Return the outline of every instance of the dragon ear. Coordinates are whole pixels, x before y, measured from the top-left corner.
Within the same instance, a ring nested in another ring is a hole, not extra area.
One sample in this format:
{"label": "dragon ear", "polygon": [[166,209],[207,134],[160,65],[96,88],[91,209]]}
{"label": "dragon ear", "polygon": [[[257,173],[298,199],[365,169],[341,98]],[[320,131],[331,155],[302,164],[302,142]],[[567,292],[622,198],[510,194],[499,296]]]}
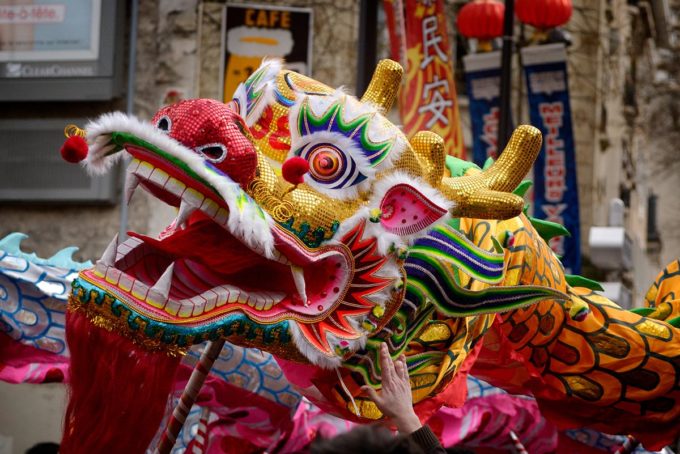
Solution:
{"label": "dragon ear", "polygon": [[427,196],[413,185],[406,183],[402,183],[393,186],[384,194],[380,206],[381,215],[380,222],[385,231],[401,236],[411,235],[419,232],[430,226],[449,212],[446,205],[437,204],[432,198]]}
{"label": "dragon ear", "polygon": [[392,60],[384,59],[379,62],[372,77],[369,85],[361,99],[361,103],[368,103],[377,106],[385,113],[390,110],[396,98],[400,86],[403,73],[403,69],[400,64]]}

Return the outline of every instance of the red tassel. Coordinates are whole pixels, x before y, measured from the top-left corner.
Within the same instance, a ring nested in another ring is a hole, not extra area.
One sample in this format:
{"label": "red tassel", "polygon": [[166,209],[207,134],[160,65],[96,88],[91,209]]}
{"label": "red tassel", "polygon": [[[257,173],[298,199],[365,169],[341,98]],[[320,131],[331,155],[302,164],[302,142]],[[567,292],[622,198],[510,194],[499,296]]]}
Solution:
{"label": "red tassel", "polygon": [[297,156],[293,156],[285,161],[282,166],[282,175],[285,180],[292,184],[297,185],[304,182],[303,176],[309,171],[309,164],[305,159]]}
{"label": "red tassel", "polygon": [[70,396],[64,423],[64,432],[60,450],[61,454],[112,453],[143,454],[146,450],[158,429],[165,413],[167,401],[172,389],[180,358],[171,357],[162,352],[149,352],[124,337],[96,326],[82,313],[68,311],[66,315],[66,337],[71,355],[70,362]]}
{"label": "red tassel", "polygon": [[88,153],[88,145],[84,138],[74,135],[66,139],[60,150],[61,155],[64,160],[71,163],[77,163],[85,159]]}

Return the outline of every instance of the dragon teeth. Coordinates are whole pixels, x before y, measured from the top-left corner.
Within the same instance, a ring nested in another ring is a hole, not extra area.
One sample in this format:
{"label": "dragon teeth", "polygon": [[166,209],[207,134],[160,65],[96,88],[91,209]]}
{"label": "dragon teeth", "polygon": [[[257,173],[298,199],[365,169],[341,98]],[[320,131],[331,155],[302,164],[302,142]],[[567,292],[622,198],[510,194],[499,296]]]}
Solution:
{"label": "dragon teeth", "polygon": [[154,183],[160,187],[164,187],[166,182],[169,178],[169,174],[159,168],[154,168],[150,176],[149,180]]}
{"label": "dragon teeth", "polygon": [[147,295],[146,301],[153,306],[159,308],[163,308],[168,300],[170,291],[174,269],[174,261],[165,271],[150,290]]}
{"label": "dragon teeth", "polygon": [[298,266],[294,265],[290,265],[290,267],[295,285],[299,296],[303,302],[305,306],[308,306],[308,299],[306,293],[306,286],[304,276],[304,272],[302,268]]}
{"label": "dragon teeth", "polygon": [[118,245],[118,234],[116,234],[111,241],[104,252],[98,263],[100,262],[108,267],[114,266],[116,258]]}
{"label": "dragon teeth", "polygon": [[181,227],[185,224],[189,217],[197,208],[196,206],[188,202],[183,198],[180,206],[177,217],[174,222],[175,228]]}
{"label": "dragon teeth", "polygon": [[126,179],[125,186],[126,204],[129,205],[133,195],[141,180],[137,176],[132,173],[130,173]]}

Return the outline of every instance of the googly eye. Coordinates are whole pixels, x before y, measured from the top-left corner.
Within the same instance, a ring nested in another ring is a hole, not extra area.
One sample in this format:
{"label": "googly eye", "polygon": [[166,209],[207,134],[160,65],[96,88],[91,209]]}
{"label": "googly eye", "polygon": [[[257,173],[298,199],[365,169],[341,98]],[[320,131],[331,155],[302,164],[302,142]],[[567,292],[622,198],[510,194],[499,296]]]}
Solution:
{"label": "googly eye", "polygon": [[211,143],[196,147],[196,151],[202,155],[208,160],[214,163],[220,163],[226,158],[227,154],[227,147],[220,143]]}
{"label": "googly eye", "polygon": [[166,115],[165,115],[161,117],[160,117],[156,123],[156,127],[161,131],[167,133],[171,132],[170,131],[172,126],[172,122],[170,118]]}
{"label": "googly eye", "polygon": [[337,149],[330,147],[318,147],[310,153],[308,160],[310,164],[310,172],[312,173],[313,177],[320,181],[334,181],[344,166],[344,161],[343,156],[339,153]]}
{"label": "googly eye", "polygon": [[298,154],[309,162],[309,174],[314,181],[319,184],[328,189],[341,189],[350,187],[361,182],[366,178],[359,169],[354,159],[341,149],[331,143],[317,143],[303,148]]}

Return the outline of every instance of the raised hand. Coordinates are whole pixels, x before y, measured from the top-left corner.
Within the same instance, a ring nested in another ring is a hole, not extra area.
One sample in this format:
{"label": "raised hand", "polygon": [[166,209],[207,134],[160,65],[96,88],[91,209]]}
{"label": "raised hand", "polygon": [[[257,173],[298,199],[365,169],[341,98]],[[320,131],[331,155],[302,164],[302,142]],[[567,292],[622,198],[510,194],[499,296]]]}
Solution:
{"label": "raised hand", "polygon": [[403,354],[396,362],[391,359],[386,344],[382,344],[380,352],[380,362],[382,374],[382,390],[378,392],[369,386],[363,386],[362,388],[381,411],[387,417],[394,423],[400,433],[406,435],[418,430],[422,426],[413,408],[411,389],[405,358]]}

